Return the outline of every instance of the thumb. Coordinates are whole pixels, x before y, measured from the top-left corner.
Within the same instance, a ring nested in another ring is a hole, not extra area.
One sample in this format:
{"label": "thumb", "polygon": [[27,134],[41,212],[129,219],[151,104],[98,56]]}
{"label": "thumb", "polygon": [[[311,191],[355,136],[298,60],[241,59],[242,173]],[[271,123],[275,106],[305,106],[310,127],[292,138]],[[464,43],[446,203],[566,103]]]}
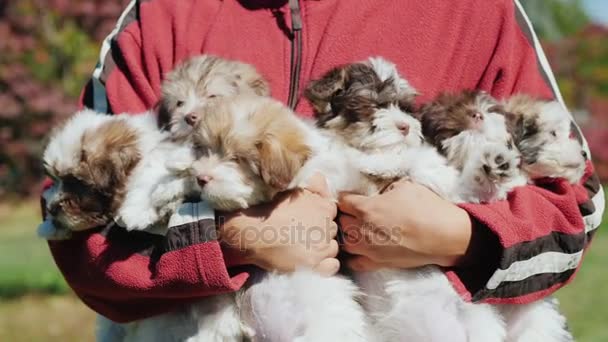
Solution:
{"label": "thumb", "polygon": [[316,172],[306,181],[306,185],[304,188],[325,198],[331,198],[333,197],[329,188],[326,178],[320,173]]}
{"label": "thumb", "polygon": [[345,192],[339,194],[338,201],[338,208],[343,212],[348,214],[352,216],[359,217],[362,211],[361,208],[363,204],[367,201],[368,197],[362,195]]}

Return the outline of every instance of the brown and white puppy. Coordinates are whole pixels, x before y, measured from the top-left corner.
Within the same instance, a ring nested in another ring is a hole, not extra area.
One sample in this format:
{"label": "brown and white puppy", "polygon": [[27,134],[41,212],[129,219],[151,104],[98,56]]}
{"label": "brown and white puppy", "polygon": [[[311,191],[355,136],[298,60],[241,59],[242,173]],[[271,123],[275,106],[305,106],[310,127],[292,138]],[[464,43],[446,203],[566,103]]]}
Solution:
{"label": "brown and white puppy", "polygon": [[[570,118],[561,105],[555,102],[539,101],[524,95],[514,96],[500,103],[484,93],[473,91],[466,91],[459,94],[439,96],[436,100],[422,109],[420,114],[425,134],[454,164],[462,168],[463,181],[459,184],[460,199],[469,202],[490,202],[503,199],[510,190],[540,177],[563,177],[573,182],[581,176],[584,169],[584,160],[580,144],[570,137]],[[510,305],[496,306],[506,322],[506,341],[562,341],[571,340],[571,335],[565,328],[565,320],[556,307],[547,301],[542,300],[525,305]]]}
{"label": "brown and white puppy", "polygon": [[[563,105],[557,101],[550,101],[538,99],[524,94],[518,94],[503,101],[509,128],[522,155],[522,168],[530,183],[540,178],[562,178],[571,183],[578,183],[584,174],[587,156],[579,140],[572,136],[575,129],[572,118]],[[566,319],[561,315],[557,306],[551,299],[547,299],[534,302],[527,305],[507,305],[501,306],[501,310],[507,322],[507,339],[511,341],[531,341],[535,340],[552,341],[572,341],[573,337],[566,327]]]}
{"label": "brown and white puppy", "polygon": [[426,138],[443,154],[447,157],[448,161],[462,172],[460,184],[457,189],[463,202],[488,202],[504,199],[509,191],[516,186],[525,184],[519,166],[521,159],[520,155],[507,128],[504,115],[505,111],[501,104],[485,92],[467,90],[456,94],[441,94],[433,101],[423,106],[418,113],[422,123],[422,130]]}
{"label": "brown and white puppy", "polygon": [[504,105],[507,115],[508,126],[514,138],[515,143],[522,154],[522,168],[532,180],[543,177],[558,178],[563,178],[572,183],[577,183],[583,175],[587,156],[580,142],[573,137],[573,125],[571,116],[564,107],[557,101],[549,101],[537,99],[520,93],[505,100]]}
{"label": "brown and white puppy", "polygon": [[174,140],[186,140],[192,131],[192,127],[198,119],[196,109],[211,103],[221,98],[241,94],[246,94],[266,96],[270,94],[269,85],[253,66],[247,64],[210,55],[202,55],[189,58],[176,66],[166,77],[161,86],[161,99],[159,103],[159,126],[168,128]]}
{"label": "brown and white puppy", "polygon": [[371,58],[366,61],[337,67],[324,74],[320,79],[312,81],[305,90],[305,96],[312,105],[314,109],[317,126],[329,132],[349,145],[361,151],[371,151],[399,146],[405,143],[409,145],[420,145],[422,141],[419,128],[419,122],[407,114],[412,112],[417,91],[404,79],[399,77],[395,65],[380,58]]}
{"label": "brown and white puppy", "polygon": [[141,157],[137,144],[137,131],[119,121],[111,121],[108,117],[90,112],[84,112],[73,117],[60,128],[56,129],[44,154],[43,161],[46,172],[56,183],[45,195],[47,209],[55,224],[76,231],[93,228],[106,224],[112,220],[124,198],[126,190],[126,180]]}
{"label": "brown and white puppy", "polygon": [[425,143],[422,135],[420,122],[411,115],[415,106],[414,102],[417,92],[407,81],[400,76],[394,64],[379,57],[360,62],[336,67],[325,74],[320,79],[311,81],[304,94],[314,107],[317,126],[333,141],[339,141],[351,150],[349,157],[354,165],[354,172],[359,172],[365,177],[352,179],[371,183],[365,187],[350,187],[359,192],[369,195],[374,194],[395,180],[404,177],[415,179],[440,194],[447,196],[446,190],[451,188],[451,181],[456,175],[456,170],[447,167],[444,159]]}
{"label": "brown and white puppy", "polygon": [[128,229],[135,229],[156,222],[165,216],[164,206],[179,200],[174,193],[167,191],[156,193],[157,198],[151,198],[152,191],[175,171],[167,169],[164,163],[169,156],[190,159],[190,150],[167,141],[169,135],[157,130],[155,114],[150,112],[134,116],[125,114],[110,116],[87,110],[75,114],[62,126],[55,130],[43,155],[44,166],[49,176],[55,180],[55,184],[45,194],[48,218],[39,228],[40,235],[46,238],[68,238],[71,232],[97,227],[118,219],[123,220]]}

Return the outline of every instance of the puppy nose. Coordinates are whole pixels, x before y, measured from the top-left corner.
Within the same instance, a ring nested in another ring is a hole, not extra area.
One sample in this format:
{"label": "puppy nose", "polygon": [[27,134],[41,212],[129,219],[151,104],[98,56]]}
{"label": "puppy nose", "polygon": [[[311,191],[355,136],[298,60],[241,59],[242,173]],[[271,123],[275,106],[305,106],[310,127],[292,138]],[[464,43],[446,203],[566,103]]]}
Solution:
{"label": "puppy nose", "polygon": [[194,126],[198,120],[198,116],[196,113],[192,113],[192,112],[185,115],[184,119],[187,124],[191,126]]}
{"label": "puppy nose", "polygon": [[403,135],[408,135],[410,127],[409,126],[407,123],[397,123],[396,125],[399,130],[400,130]]}
{"label": "puppy nose", "polygon": [[477,111],[477,112],[474,113],[473,116],[474,121],[482,121],[483,119],[483,115],[482,113]]}
{"label": "puppy nose", "polygon": [[197,177],[197,182],[199,185],[199,186],[203,187],[212,180],[212,177],[208,175],[205,175]]}

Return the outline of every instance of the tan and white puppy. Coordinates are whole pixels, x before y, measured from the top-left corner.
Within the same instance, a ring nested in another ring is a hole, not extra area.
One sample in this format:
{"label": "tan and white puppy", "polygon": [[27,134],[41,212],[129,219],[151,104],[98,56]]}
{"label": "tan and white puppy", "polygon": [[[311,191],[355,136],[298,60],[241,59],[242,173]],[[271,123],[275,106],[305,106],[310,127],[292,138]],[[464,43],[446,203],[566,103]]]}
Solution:
{"label": "tan and white puppy", "polygon": [[161,99],[158,106],[159,116],[159,125],[169,130],[173,139],[178,140],[187,139],[192,132],[192,127],[198,120],[197,109],[225,97],[243,94],[270,96],[270,89],[267,82],[252,65],[247,64],[210,55],[201,55],[189,58],[177,65],[166,77],[161,86]]}
{"label": "tan and white puppy", "polygon": [[[277,101],[267,98],[242,95],[222,101],[202,112],[192,138],[197,155],[197,161],[193,164],[192,171],[198,182],[203,199],[216,209],[225,210],[235,210],[270,201],[278,192],[304,186],[308,178],[318,171],[325,175],[331,188],[335,190],[348,185],[340,173],[346,158],[340,154],[337,146],[333,144],[309,123],[298,118],[293,112]],[[249,337],[254,340],[273,341],[333,341],[338,340],[369,341],[365,315],[357,302],[357,288],[349,279],[337,276],[326,278],[307,270],[298,270],[291,274],[267,274],[237,296],[235,304],[241,313],[233,318],[236,323],[242,320],[248,325]],[[290,311],[289,319],[284,315]]]}

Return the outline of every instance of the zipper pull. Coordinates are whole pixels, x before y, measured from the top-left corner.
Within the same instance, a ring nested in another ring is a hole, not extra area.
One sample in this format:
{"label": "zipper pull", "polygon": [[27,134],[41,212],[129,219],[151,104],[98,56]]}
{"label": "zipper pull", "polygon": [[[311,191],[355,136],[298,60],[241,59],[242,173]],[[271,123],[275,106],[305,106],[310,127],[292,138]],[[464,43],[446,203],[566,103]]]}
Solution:
{"label": "zipper pull", "polygon": [[292,31],[300,31],[302,28],[302,23],[301,12],[299,2],[299,0],[289,0],[289,6],[291,14],[292,24]]}

